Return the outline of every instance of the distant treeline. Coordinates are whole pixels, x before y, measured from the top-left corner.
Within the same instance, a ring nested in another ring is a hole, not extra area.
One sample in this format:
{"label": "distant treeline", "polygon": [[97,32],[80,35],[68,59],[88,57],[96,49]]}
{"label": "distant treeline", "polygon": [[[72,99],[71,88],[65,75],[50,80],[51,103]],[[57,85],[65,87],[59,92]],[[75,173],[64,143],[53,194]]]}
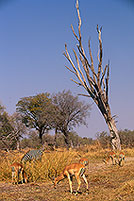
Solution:
{"label": "distant treeline", "polygon": [[[79,147],[85,145],[89,145],[97,142],[103,148],[110,147],[110,136],[105,131],[101,132],[96,135],[96,139],[85,137],[81,137],[76,133],[74,131],[76,127],[83,125],[87,125],[86,121],[90,114],[91,107],[92,106],[88,104],[79,100],[78,96],[72,95],[71,91],[67,91],[63,90],[62,92],[58,92],[57,94],[41,93],[34,96],[25,97],[21,98],[16,105],[16,111],[14,114],[10,115],[5,111],[5,107],[0,104],[0,149],[7,149],[5,150],[13,149],[17,149],[29,147],[34,148],[40,147],[45,144],[46,146],[53,147],[67,147],[65,148],[74,147]],[[127,130],[119,131],[119,134],[121,141],[122,146],[127,147],[134,147],[134,131]],[[53,135],[49,134],[53,132]]]}
{"label": "distant treeline", "polygon": [[[81,137],[74,132],[70,132],[69,135],[69,141],[70,147],[74,148],[78,148],[82,146],[95,144],[98,143],[99,143],[100,146],[105,149],[106,148],[110,148],[110,137],[107,132],[103,131],[103,132],[97,134],[95,139],[90,138],[86,137]],[[53,147],[66,147],[66,145],[64,139],[64,135],[60,133],[58,133],[57,136],[48,134],[44,135],[43,140],[46,144],[46,148],[47,146],[51,149],[53,149]],[[132,131],[125,129],[126,130],[121,130],[120,129],[119,134],[121,141],[122,148],[133,148],[134,146],[134,130]],[[40,142],[38,136],[33,132],[29,138],[25,138],[21,140],[21,148],[25,148],[27,147],[32,148],[36,148],[40,147]]]}

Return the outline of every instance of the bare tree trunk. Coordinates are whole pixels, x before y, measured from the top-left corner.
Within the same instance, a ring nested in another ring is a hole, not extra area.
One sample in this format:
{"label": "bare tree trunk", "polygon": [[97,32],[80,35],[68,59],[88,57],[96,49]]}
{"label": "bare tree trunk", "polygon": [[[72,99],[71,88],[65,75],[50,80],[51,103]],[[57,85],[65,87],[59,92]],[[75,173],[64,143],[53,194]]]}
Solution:
{"label": "bare tree trunk", "polygon": [[20,142],[21,141],[17,140],[17,150],[20,150]]}
{"label": "bare tree trunk", "polygon": [[64,55],[72,66],[72,68],[65,66],[67,69],[77,77],[78,81],[71,79],[73,82],[80,86],[84,88],[84,90],[89,94],[80,94],[91,98],[93,98],[92,99],[102,114],[109,129],[111,138],[111,144],[113,149],[121,149],[120,140],[115,122],[111,114],[111,109],[110,109],[108,93],[109,91],[109,64],[106,64],[104,68],[102,66],[102,44],[101,35],[102,27],[99,29],[97,24],[98,39],[99,41],[99,48],[97,57],[98,59],[98,65],[95,71],[92,53],[90,45],[90,39],[88,43],[88,44],[90,60],[89,62],[88,59],[85,53],[82,42],[81,29],[81,20],[78,2],[78,0],[76,0],[76,6],[78,17],[78,36],[75,32],[73,26],[71,26],[72,28],[73,33],[78,43],[77,47],[78,53],[73,49],[74,54],[76,61],[76,66],[74,63],[67,49],[67,45],[65,43],[65,50]]}
{"label": "bare tree trunk", "polygon": [[106,104],[101,104],[101,108],[99,105],[99,108],[102,114],[109,129],[109,131],[111,139],[111,143],[112,149],[122,150],[121,149],[120,139],[119,137],[118,130],[116,126],[114,118],[112,117],[110,107],[108,103]]}
{"label": "bare tree trunk", "polygon": [[107,123],[110,133],[111,139],[111,144],[113,149],[116,150],[114,149],[121,150],[120,138],[119,137],[118,130],[115,124],[114,120],[112,120]]}

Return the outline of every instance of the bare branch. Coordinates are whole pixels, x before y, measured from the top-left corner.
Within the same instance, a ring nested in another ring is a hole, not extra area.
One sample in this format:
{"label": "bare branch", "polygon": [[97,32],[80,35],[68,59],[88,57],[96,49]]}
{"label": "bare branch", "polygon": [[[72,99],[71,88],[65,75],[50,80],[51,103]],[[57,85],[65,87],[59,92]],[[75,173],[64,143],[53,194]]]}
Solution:
{"label": "bare branch", "polygon": [[108,65],[107,73],[106,84],[106,104],[108,104],[108,89],[109,77],[109,63]]}
{"label": "bare branch", "polygon": [[82,80],[79,72],[75,66],[67,50],[67,45],[65,44],[66,55],[64,52],[64,55],[68,60],[72,66],[75,72],[76,72],[76,76],[77,76],[82,86],[84,86],[86,89],[84,82]]}
{"label": "bare branch", "polygon": [[90,41],[89,39],[88,44],[89,51],[91,62],[91,70],[93,74],[93,79],[96,84],[96,80],[95,77],[97,77],[97,76],[94,69],[93,59],[91,50]]}
{"label": "bare branch", "polygon": [[[92,97],[93,99],[94,97],[94,95],[91,89],[87,86],[86,81],[83,74],[80,68],[78,59],[76,54],[75,55],[75,51],[74,50],[75,57],[76,55],[76,59],[78,63],[77,62],[78,66],[78,71],[73,62],[74,61],[72,61],[70,56],[67,50],[67,46],[65,43],[65,47],[66,53],[64,53],[64,55],[68,60],[69,61],[73,68],[76,73],[77,78],[79,79],[80,83],[79,83],[76,81],[72,79],[71,80],[77,84],[77,85],[82,86],[85,88]],[[93,82],[91,78],[90,79],[90,75],[89,77],[87,73],[87,75],[89,80],[90,86],[92,82],[93,85]],[[84,77],[84,80],[81,79],[83,79]],[[86,69],[85,70],[86,72]],[[82,78],[81,77],[82,75]]]}
{"label": "bare branch", "polygon": [[72,81],[77,84],[77,85],[82,86],[85,88],[85,86],[80,83],[76,81],[71,78],[71,82]]}
{"label": "bare branch", "polygon": [[79,94],[77,95],[89,97],[90,98],[92,96],[84,94],[83,94]]}
{"label": "bare branch", "polygon": [[65,66],[68,70],[76,75],[76,72],[75,72],[65,65]]}
{"label": "bare branch", "polygon": [[97,30],[99,37],[99,45],[98,58],[99,63],[98,66],[98,75],[97,73],[98,80],[97,78],[98,82],[98,86],[100,83],[100,76],[102,65],[102,47],[101,34],[102,27],[99,29],[97,24]]}
{"label": "bare branch", "polygon": [[74,30],[73,25],[71,25],[71,28],[74,35],[79,42],[79,39]]}
{"label": "bare branch", "polygon": [[102,83],[104,79],[106,72],[106,70],[108,66],[108,65],[107,63],[104,70],[104,74],[102,70],[102,75],[101,82],[100,82],[102,86]]}
{"label": "bare branch", "polygon": [[79,8],[78,0],[76,0],[76,7],[79,21],[78,24],[79,38],[80,46],[81,44],[81,19],[80,15]]}
{"label": "bare branch", "polygon": [[101,87],[102,85],[103,82],[103,93],[105,97],[106,100],[106,88],[104,79],[106,72],[106,71],[108,67],[108,63],[105,67],[104,72],[104,74],[102,69],[102,77],[100,83]]}
{"label": "bare branch", "polygon": [[76,53],[74,49],[73,50],[76,60],[78,68],[79,71],[81,75],[84,82],[86,82],[85,78],[82,72],[80,67],[79,60]]}

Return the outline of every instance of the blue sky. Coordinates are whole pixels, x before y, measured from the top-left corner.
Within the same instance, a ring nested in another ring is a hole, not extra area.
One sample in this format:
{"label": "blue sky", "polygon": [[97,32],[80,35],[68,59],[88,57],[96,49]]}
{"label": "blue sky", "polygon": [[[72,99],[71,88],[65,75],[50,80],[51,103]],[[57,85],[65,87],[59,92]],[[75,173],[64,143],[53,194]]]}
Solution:
{"label": "blue sky", "polygon": [[[48,92],[52,93],[70,89],[75,96],[83,89],[78,88],[70,79],[73,75],[63,67],[68,64],[63,54],[64,48],[66,42],[71,53],[76,43],[70,27],[72,23],[76,31],[77,25],[77,18],[75,6],[75,0],[19,0],[0,0],[0,67],[1,71],[0,76],[0,101],[5,106],[8,113],[12,114],[15,110],[17,102],[23,97],[34,95],[44,92]],[[103,27],[102,33],[103,47],[103,62],[104,66],[110,59],[110,90],[109,94],[112,113],[118,115],[118,121],[117,125],[118,129],[134,129],[134,79],[133,77],[134,73],[134,3],[130,0],[79,0],[80,10],[82,21],[82,26],[83,42],[86,50],[89,37],[91,40],[91,45],[94,56],[95,64],[97,63],[98,40],[97,39],[96,25],[98,24]],[[107,126],[95,105],[92,105],[91,117],[88,120],[88,128],[82,126],[76,129],[77,133],[81,136],[94,137],[96,133],[105,130],[107,131]],[[92,104],[92,100],[84,97],[80,99]]]}

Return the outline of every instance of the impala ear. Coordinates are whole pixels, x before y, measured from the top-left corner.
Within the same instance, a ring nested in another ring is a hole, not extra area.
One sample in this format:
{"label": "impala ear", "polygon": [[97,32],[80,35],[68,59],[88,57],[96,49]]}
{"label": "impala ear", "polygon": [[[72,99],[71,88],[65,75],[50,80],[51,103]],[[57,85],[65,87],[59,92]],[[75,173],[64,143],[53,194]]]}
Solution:
{"label": "impala ear", "polygon": [[[53,168],[55,172],[55,177],[57,177],[57,170],[54,168]],[[54,179],[55,179],[55,178],[54,177]]]}

